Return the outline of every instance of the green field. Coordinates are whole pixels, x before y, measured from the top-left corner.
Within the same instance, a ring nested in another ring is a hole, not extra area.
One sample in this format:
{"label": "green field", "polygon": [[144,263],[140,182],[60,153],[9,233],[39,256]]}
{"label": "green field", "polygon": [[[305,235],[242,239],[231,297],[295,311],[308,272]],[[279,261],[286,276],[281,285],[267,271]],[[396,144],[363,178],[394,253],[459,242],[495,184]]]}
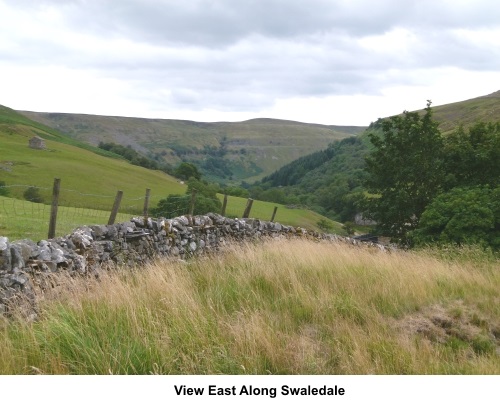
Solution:
{"label": "green field", "polygon": [[[332,226],[332,233],[345,234],[340,223],[328,219],[310,210],[289,208],[283,205],[270,202],[258,201],[253,202],[250,218],[251,217],[269,221],[271,219],[274,207],[279,207],[275,217],[275,221],[286,225],[297,226],[312,230],[320,230],[317,226],[317,222],[322,219],[330,222]],[[241,217],[247,204],[247,200],[243,198],[229,196],[226,215],[230,217]]]}
{"label": "green field", "polygon": [[[7,236],[10,240],[29,239],[36,241],[47,238],[51,205],[32,203],[27,201],[8,198],[0,196],[0,236]],[[101,225],[107,223],[110,215],[110,210],[99,210],[80,207],[80,208],[64,206],[60,206],[58,210],[56,232],[56,236],[61,236],[69,234],[76,228],[83,225]],[[121,222],[129,220],[132,215],[124,213],[119,213],[116,218],[116,222]]]}

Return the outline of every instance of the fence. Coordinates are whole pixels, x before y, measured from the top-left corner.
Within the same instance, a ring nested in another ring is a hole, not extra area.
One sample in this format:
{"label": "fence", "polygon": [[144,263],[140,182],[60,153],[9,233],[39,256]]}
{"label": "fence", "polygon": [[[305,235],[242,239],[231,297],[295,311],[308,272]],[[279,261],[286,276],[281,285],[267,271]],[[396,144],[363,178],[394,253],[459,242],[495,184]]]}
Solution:
{"label": "fence", "polygon": [[[0,236],[7,236],[12,239],[22,239],[26,238],[37,240],[68,234],[78,226],[129,221],[131,216],[162,216],[168,218],[184,215],[203,214],[207,213],[199,211],[204,209],[233,218],[237,217],[242,218],[250,217],[253,205],[252,198],[245,201],[240,198],[232,198],[232,204],[228,204],[229,197],[226,195],[216,200],[197,195],[196,190],[190,195],[171,195],[164,199],[167,203],[161,204],[161,200],[157,207],[151,208],[150,203],[152,196],[150,189],[146,189],[142,196],[129,196],[118,190],[115,194],[103,195],[86,193],[61,187],[61,180],[54,179],[53,189],[24,185],[7,185],[0,186]],[[264,213],[262,209],[258,210],[263,219],[274,221],[276,214],[277,206],[273,212]],[[21,195],[31,200],[19,199]]]}

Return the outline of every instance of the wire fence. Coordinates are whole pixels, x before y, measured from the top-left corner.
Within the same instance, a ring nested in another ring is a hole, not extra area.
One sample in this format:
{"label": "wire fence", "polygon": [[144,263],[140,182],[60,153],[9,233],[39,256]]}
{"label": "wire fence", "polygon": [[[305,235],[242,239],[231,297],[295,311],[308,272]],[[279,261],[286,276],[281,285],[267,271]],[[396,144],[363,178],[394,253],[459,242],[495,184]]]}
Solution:
{"label": "wire fence", "polygon": [[[0,236],[6,236],[17,239],[30,239],[37,240],[47,238],[52,214],[52,201],[47,200],[47,188],[22,185],[9,185],[0,188]],[[74,229],[83,225],[108,224],[115,196],[83,193],[69,189],[61,189],[57,206],[57,219],[54,236],[59,236],[69,233]],[[129,220],[131,216],[141,213],[145,197],[136,197],[128,198],[124,197],[115,218],[116,223]],[[18,190],[24,190],[20,197]]]}
{"label": "wire fence", "polygon": [[[83,225],[100,225],[128,221],[133,216],[147,216],[171,218],[183,215],[191,215],[204,214],[211,212],[219,213],[228,217],[249,217],[253,200],[248,199],[245,206],[243,199],[238,199],[231,206],[227,206],[228,197],[212,198],[197,194],[196,189],[189,195],[170,195],[165,198],[153,198],[158,204],[154,207],[149,207],[149,202],[152,198],[150,190],[146,189],[143,196],[131,196],[125,195],[119,191],[116,195],[107,195],[87,193],[72,189],[58,188],[56,201],[55,196],[57,179],[55,179],[54,188],[40,187],[29,185],[0,185],[0,236],[7,236],[13,239],[29,239],[38,240],[67,234],[76,228]],[[274,219],[276,208],[271,218]],[[56,211],[54,218],[54,206]]]}

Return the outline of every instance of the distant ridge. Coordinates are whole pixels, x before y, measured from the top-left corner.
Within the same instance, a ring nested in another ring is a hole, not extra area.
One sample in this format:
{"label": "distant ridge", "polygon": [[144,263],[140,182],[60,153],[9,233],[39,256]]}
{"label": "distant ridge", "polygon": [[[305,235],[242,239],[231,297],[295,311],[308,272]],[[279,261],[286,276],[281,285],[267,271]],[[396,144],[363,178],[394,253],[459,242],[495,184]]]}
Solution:
{"label": "distant ridge", "polygon": [[311,124],[294,121],[268,118],[257,118],[241,122],[200,122],[184,120],[139,118],[60,113],[47,113],[19,111],[24,115],[49,127],[54,128],[80,141],[96,146],[101,142],[111,142],[131,147],[149,157],[175,166],[182,161],[189,161],[198,165],[209,180],[226,183],[238,184],[244,181],[250,183],[271,173],[286,164],[300,157],[325,148],[332,142],[361,133],[366,127]]}

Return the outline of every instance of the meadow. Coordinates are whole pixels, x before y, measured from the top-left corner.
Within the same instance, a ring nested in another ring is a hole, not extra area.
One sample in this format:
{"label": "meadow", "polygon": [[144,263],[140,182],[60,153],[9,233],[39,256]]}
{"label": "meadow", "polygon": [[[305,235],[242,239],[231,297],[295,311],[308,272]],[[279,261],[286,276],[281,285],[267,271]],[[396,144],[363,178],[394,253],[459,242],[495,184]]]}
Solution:
{"label": "meadow", "polygon": [[51,279],[58,288],[45,291],[41,296],[39,320],[31,323],[21,320],[0,320],[0,374],[405,374],[500,374],[500,266],[498,261],[475,249],[446,257],[435,252],[384,252],[377,249],[308,240],[276,240],[271,242],[227,247],[222,255],[201,257],[185,262],[159,261],[143,268],[113,270],[103,275],[99,280],[58,276]]}

